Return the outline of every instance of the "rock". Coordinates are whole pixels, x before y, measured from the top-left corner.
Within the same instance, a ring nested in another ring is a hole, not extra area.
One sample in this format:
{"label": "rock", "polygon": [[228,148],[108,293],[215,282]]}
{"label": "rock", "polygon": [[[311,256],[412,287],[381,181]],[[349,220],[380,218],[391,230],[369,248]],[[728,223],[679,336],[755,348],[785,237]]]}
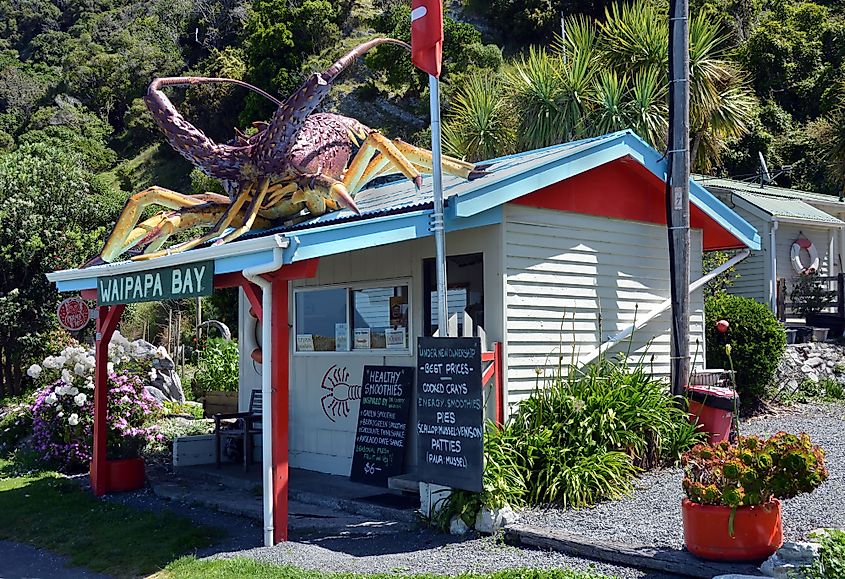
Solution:
{"label": "rock", "polygon": [[497,513],[496,513],[484,505],[478,513],[476,517],[474,526],[475,530],[481,533],[490,534],[494,533],[497,529],[501,527],[501,517],[496,517]]}
{"label": "rock", "polygon": [[173,361],[169,356],[153,358],[152,367],[155,371],[155,378],[151,379],[151,384],[163,392],[168,400],[180,403],[185,402],[184,392],[181,384],[181,380],[175,370],[175,365]]}
{"label": "rock", "polygon": [[451,520],[449,529],[451,535],[462,535],[466,534],[469,530],[469,528],[460,516],[454,515]]}
{"label": "rock", "polygon": [[145,388],[148,393],[155,398],[158,402],[163,403],[168,400],[168,397],[158,388],[154,386],[150,385],[146,385]]}
{"label": "rock", "polygon": [[808,358],[805,363],[808,367],[814,368],[820,366],[823,362],[822,358],[821,358],[817,356],[813,356],[815,357]]}
{"label": "rock", "polygon": [[811,564],[814,559],[818,554],[820,546],[818,543],[806,542],[785,542],[781,548],[775,553],[778,557],[787,562]]}
{"label": "rock", "polygon": [[499,511],[502,521],[502,526],[506,526],[517,522],[520,516],[508,505],[504,505]]}

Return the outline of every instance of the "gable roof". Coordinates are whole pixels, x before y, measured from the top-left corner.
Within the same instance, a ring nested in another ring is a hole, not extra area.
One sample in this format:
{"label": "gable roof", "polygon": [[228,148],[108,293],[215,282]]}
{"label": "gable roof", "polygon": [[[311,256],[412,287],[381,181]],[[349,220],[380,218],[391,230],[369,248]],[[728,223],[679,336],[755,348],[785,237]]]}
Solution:
{"label": "gable roof", "polygon": [[[223,246],[201,248],[145,262],[147,270],[166,264],[161,261],[185,263],[207,259],[215,259],[215,274],[230,273],[272,259],[272,239],[283,238],[284,263],[288,263],[433,235],[429,227],[433,207],[430,177],[426,177],[422,188],[418,191],[406,179],[361,191],[356,198],[361,214],[343,210],[305,221],[296,225],[251,232],[239,240]],[[501,222],[503,204],[522,196],[618,159],[634,159],[661,180],[666,179],[667,163],[663,156],[630,131],[623,131],[599,137],[581,140],[491,160],[488,175],[470,182],[444,174],[445,226],[448,232]],[[690,202],[737,240],[737,245],[759,250],[760,238],[755,228],[699,184],[690,182]],[[122,262],[80,270],[65,270],[47,275],[50,280],[56,282],[61,292],[94,288],[98,277],[140,269],[139,262]]]}
{"label": "gable roof", "polygon": [[798,223],[816,224],[823,226],[844,227],[845,223],[817,206],[821,206],[828,210],[845,212],[845,203],[833,196],[799,190],[734,180],[695,175],[694,179],[707,188],[728,193],[735,199],[739,199],[756,208],[763,213],[780,220]]}

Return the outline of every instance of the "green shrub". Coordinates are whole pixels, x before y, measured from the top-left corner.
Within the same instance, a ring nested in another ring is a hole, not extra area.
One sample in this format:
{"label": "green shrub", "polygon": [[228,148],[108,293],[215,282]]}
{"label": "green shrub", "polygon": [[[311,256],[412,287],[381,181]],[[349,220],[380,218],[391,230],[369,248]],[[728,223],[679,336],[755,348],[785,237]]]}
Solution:
{"label": "green shrub", "polygon": [[31,394],[20,398],[4,400],[4,405],[0,410],[0,456],[6,456],[18,447],[21,441],[28,435],[32,433],[33,421],[31,406],[34,398]]}
{"label": "green shrub", "polygon": [[435,522],[444,527],[456,513],[469,523],[482,504],[495,509],[507,503],[514,507],[549,504],[579,507],[621,497],[631,491],[634,477],[640,470],[678,461],[682,454],[703,438],[688,419],[684,399],[669,397],[667,383],[650,375],[641,365],[632,369],[625,363],[602,359],[584,369],[571,368],[567,377],[556,377],[519,404],[517,411],[503,427],[489,424],[485,434],[485,457],[484,490],[480,495],[461,491],[452,494]]}
{"label": "green shrub", "polygon": [[[712,368],[730,368],[731,364],[725,352],[725,344],[731,344],[731,356],[741,403],[746,408],[755,406],[762,397],[766,386],[771,382],[784,351],[786,342],[785,331],[768,307],[751,299],[730,295],[717,295],[708,299],[705,304],[707,365]],[[716,329],[716,321],[725,319],[731,324],[726,334],[721,334]]]}
{"label": "green shrub", "polygon": [[206,342],[205,347],[197,352],[198,362],[198,369],[191,382],[192,395],[199,397],[210,391],[237,392],[239,383],[239,358],[237,341],[218,338],[211,338]]}
{"label": "green shrub", "polygon": [[819,556],[809,570],[805,570],[804,575],[807,579],[840,579],[845,576],[845,532],[836,529],[832,529],[825,532],[821,540],[821,547]]}

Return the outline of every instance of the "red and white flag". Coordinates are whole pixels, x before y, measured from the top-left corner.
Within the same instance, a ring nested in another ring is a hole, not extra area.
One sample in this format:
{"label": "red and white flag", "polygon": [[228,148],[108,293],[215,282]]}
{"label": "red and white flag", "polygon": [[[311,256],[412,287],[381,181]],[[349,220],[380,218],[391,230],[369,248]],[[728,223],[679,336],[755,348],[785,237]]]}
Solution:
{"label": "red and white flag", "polygon": [[412,0],[411,29],[412,63],[418,68],[439,79],[442,63],[442,47],[444,38],[442,0]]}

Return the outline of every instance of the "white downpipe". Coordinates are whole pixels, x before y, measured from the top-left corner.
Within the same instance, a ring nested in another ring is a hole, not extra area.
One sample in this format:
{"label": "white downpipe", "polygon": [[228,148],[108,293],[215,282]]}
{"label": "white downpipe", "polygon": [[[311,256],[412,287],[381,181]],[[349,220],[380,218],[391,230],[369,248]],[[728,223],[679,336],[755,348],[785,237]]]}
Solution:
{"label": "white downpipe", "polygon": [[[283,250],[288,244],[287,239],[275,234],[276,245],[273,249],[273,257],[272,261],[242,270],[243,277],[262,288],[262,452],[263,498],[264,542],[265,546],[273,546],[274,536],[273,509],[272,419],[272,306],[272,298],[271,283],[261,276],[273,272],[283,267]],[[279,304],[279,307],[287,307],[287,304]]]}
{"label": "white downpipe", "polygon": [[[663,302],[641,319],[626,328],[584,356],[579,358],[578,363],[579,367],[591,362],[616,344],[633,334],[633,332],[641,328],[653,319],[671,307],[671,299]],[[691,283],[688,289],[688,293],[692,293],[709,281],[744,259],[750,255],[750,250],[746,249],[741,252],[723,264],[702,277]]]}
{"label": "white downpipe", "polygon": [[776,234],[779,224],[778,220],[774,219],[771,223],[770,232],[770,265],[771,269],[770,288],[770,303],[772,311],[777,315],[777,257]]}

